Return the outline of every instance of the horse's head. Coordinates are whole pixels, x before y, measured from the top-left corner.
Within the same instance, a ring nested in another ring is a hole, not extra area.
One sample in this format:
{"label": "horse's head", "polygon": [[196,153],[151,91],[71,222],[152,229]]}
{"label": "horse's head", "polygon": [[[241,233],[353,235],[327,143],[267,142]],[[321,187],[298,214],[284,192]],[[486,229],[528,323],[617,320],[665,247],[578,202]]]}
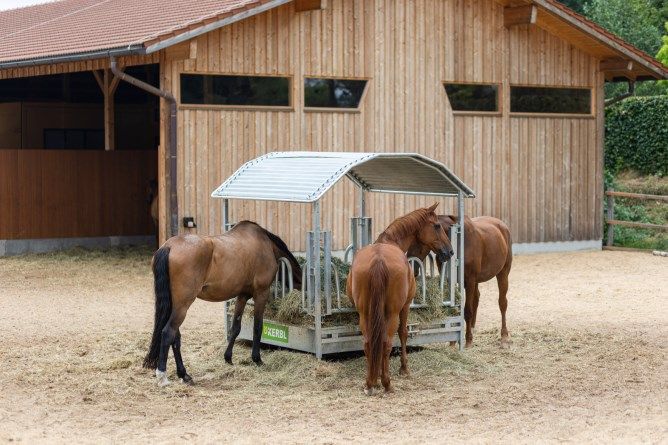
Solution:
{"label": "horse's head", "polygon": [[151,204],[153,200],[158,194],[158,181],[155,179],[151,179],[146,181],[146,192],[147,204]]}
{"label": "horse's head", "polygon": [[439,261],[444,262],[448,261],[454,254],[450,240],[446,232],[446,228],[434,211],[439,204],[437,203],[426,209],[428,212],[426,221],[421,228],[416,238],[417,248],[424,248],[432,251],[436,254]]}

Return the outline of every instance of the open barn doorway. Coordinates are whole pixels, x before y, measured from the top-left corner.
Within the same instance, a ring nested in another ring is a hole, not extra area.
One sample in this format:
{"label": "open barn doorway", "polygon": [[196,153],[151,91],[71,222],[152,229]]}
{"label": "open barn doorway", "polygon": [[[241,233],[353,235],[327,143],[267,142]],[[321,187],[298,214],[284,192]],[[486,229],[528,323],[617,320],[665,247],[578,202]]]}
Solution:
{"label": "open barn doorway", "polygon": [[[157,228],[151,217],[150,184],[157,179],[157,149],[159,142],[159,102],[156,97],[126,83],[115,81],[108,71],[106,81],[109,87],[113,86],[113,109],[105,111],[104,89],[105,73],[100,70],[0,80],[0,215],[0,255],[45,251],[77,246],[100,247],[127,244],[155,244]],[[154,64],[126,67],[126,73],[154,85],[158,85],[159,67]]]}

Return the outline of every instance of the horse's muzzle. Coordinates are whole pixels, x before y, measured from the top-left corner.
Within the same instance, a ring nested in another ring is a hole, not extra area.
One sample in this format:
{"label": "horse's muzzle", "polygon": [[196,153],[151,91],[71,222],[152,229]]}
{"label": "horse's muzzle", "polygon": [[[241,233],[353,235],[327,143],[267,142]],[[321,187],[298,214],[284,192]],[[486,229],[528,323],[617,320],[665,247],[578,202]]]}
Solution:
{"label": "horse's muzzle", "polygon": [[450,258],[454,255],[454,251],[450,250],[442,250],[437,253],[437,259],[442,263],[444,263],[450,260]]}

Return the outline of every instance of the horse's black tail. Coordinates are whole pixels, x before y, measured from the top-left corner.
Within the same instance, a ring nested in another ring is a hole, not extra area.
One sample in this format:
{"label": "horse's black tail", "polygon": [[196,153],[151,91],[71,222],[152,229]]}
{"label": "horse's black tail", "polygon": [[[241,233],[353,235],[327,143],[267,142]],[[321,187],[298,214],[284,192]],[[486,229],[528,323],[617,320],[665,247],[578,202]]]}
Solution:
{"label": "horse's black tail", "polygon": [[143,363],[143,368],[156,369],[161,343],[162,331],[171,316],[172,308],[170,284],[169,271],[169,247],[162,247],[156,251],[153,257],[154,290],[155,292],[155,309],[154,328],[151,341],[151,345]]}
{"label": "horse's black tail", "polygon": [[276,235],[263,228],[262,229],[279,251],[279,255],[277,255],[277,259],[282,256],[287,258],[291,264],[292,268],[293,282],[295,288],[301,290],[302,284],[302,269],[300,265],[297,260],[291,252],[288,247],[282,239]]}

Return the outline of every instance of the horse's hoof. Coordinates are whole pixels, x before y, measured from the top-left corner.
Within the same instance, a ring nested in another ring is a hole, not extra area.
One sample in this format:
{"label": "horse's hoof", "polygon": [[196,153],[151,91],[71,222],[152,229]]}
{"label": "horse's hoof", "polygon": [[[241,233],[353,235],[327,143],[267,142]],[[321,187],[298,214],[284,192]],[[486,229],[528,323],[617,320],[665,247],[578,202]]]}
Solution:
{"label": "horse's hoof", "polygon": [[410,377],[410,373],[408,369],[406,368],[400,368],[399,373],[402,376],[406,378],[408,378]]}
{"label": "horse's hoof", "polygon": [[466,341],[465,344],[465,348],[467,349],[472,347],[473,345],[472,339],[471,341]]}
{"label": "horse's hoof", "polygon": [[253,361],[257,366],[261,366],[264,365],[264,364],[261,358],[256,358],[258,359],[253,359]]}
{"label": "horse's hoof", "polygon": [[373,387],[365,387],[364,390],[365,395],[370,396],[374,395],[373,394]]}
{"label": "horse's hoof", "polygon": [[385,392],[386,394],[390,394],[395,392],[393,387],[391,386],[389,386],[385,388]]}
{"label": "horse's hoof", "polygon": [[186,374],[181,378],[181,382],[185,384],[190,386],[194,385],[194,382],[191,376],[187,374]]}
{"label": "horse's hoof", "polygon": [[508,337],[503,337],[505,338],[501,338],[500,344],[500,348],[503,349],[509,349],[512,342]]}
{"label": "horse's hoof", "polygon": [[170,381],[168,380],[166,372],[160,371],[156,369],[155,373],[157,380],[157,385],[160,387],[164,387],[170,384]]}
{"label": "horse's hoof", "polygon": [[233,365],[231,354],[230,356],[225,355],[224,358],[225,362],[230,365]]}

